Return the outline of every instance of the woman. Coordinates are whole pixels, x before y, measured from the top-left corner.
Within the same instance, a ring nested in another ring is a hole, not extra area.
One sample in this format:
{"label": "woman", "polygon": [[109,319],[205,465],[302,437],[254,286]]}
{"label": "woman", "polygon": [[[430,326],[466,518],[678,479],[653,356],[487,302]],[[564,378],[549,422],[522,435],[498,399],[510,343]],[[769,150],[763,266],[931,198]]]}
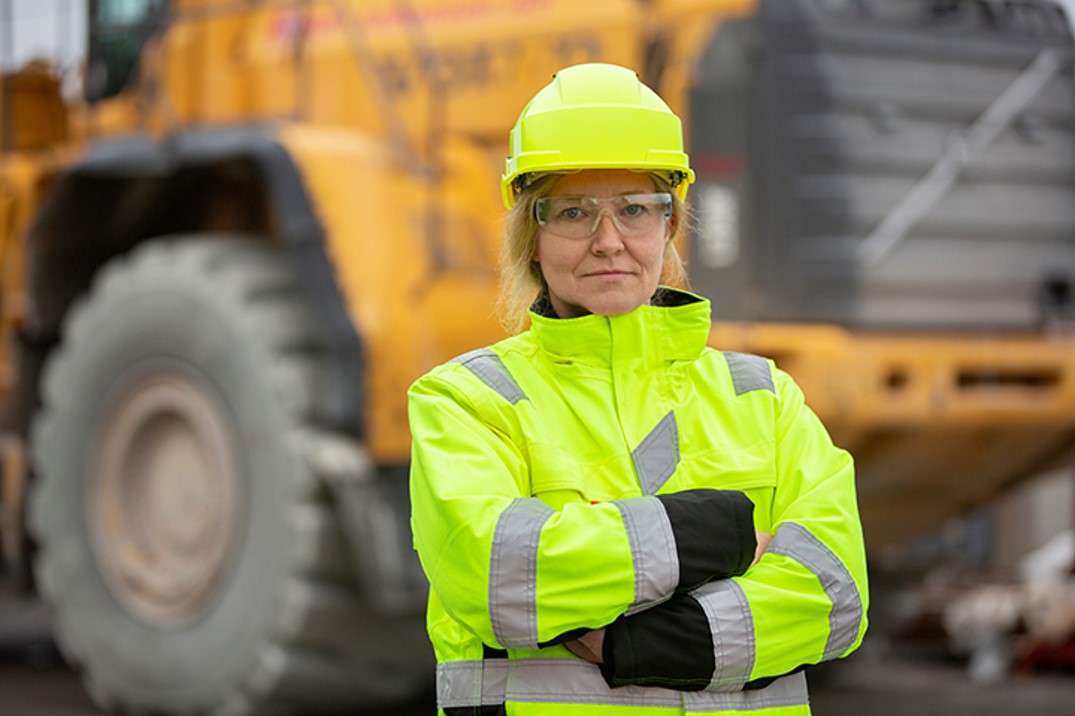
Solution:
{"label": "woman", "polygon": [[438,705],[442,714],[645,714],[810,713],[802,667],[846,655],[860,644],[866,625],[866,571],[850,455],[834,447],[791,378],[760,357],[716,351],[706,346],[711,321],[708,301],[668,286],[684,278],[674,241],[686,224],[683,200],[693,176],[682,148],[680,121],[629,69],[591,63],[565,69],[527,105],[515,126],[502,187],[509,212],[502,255],[503,303],[514,336],[441,365],[417,381],[409,391],[413,454],[411,486],[415,543],[431,586],[427,626],[438,658]]}

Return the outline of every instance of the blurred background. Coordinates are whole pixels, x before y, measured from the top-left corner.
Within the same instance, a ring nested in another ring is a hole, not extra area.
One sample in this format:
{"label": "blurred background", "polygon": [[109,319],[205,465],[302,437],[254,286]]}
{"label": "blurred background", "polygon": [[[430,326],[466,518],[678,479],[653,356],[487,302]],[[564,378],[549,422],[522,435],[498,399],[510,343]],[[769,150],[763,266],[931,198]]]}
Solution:
{"label": "blurred background", "polygon": [[431,713],[431,658],[421,620],[425,585],[408,540],[406,386],[430,367],[503,335],[492,312],[501,211],[499,188],[508,131],[526,100],[561,66],[596,59],[631,66],[682,116],[697,183],[690,191],[695,224],[684,246],[693,290],[714,299],[713,346],[771,356],[795,377],[838,444],[854,454],[871,570],[871,630],[858,653],[810,671],[815,714],[1075,714],[1075,4],[1060,0],[387,0],[0,0],[0,700],[4,713],[32,716],[108,713]]}

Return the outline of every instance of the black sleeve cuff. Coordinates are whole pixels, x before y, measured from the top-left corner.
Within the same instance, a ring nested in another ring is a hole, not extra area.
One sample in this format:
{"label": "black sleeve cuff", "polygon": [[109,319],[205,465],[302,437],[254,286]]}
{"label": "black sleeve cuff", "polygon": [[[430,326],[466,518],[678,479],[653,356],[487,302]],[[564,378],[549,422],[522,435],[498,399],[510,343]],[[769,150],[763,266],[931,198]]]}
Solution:
{"label": "black sleeve cuff", "polygon": [[677,591],[690,590],[715,579],[741,575],[749,567],[754,558],[756,543],[753,520],[754,505],[743,492],[731,490],[695,489],[681,492],[657,495],[669,518],[677,546],[680,578]]}
{"label": "black sleeve cuff", "polygon": [[715,658],[708,620],[701,606],[690,595],[674,595],[668,602],[628,617],[622,617],[606,628],[603,650],[602,675],[610,687],[629,685],[657,686],[685,691],[703,690],[710,682],[715,669]]}

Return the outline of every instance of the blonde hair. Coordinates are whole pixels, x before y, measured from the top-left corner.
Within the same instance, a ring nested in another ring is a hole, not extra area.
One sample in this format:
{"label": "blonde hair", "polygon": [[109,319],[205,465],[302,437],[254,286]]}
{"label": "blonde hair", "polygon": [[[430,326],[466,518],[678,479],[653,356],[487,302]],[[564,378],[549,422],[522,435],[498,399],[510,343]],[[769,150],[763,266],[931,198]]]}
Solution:
{"label": "blonde hair", "polygon": [[[538,224],[535,215],[535,204],[539,198],[549,195],[555,182],[563,174],[547,174],[535,179],[518,194],[513,208],[507,212],[498,265],[500,281],[497,309],[501,325],[512,335],[528,329],[529,309],[536,297],[548,289],[538,263],[533,259],[536,253]],[[657,191],[671,193],[673,197],[672,218],[673,232],[666,245],[660,280],[662,285],[684,288],[688,286],[685,266],[677,247],[681,236],[686,236],[689,220],[689,210],[665,177],[650,173]]]}

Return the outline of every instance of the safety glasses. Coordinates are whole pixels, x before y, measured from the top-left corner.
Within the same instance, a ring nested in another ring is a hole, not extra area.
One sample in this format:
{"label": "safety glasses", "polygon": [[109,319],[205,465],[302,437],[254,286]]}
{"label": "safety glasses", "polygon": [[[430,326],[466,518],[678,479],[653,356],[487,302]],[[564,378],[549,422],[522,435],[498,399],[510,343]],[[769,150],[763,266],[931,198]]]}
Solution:
{"label": "safety glasses", "polygon": [[564,238],[575,239],[588,239],[595,233],[603,215],[607,214],[621,235],[628,237],[640,236],[663,227],[671,219],[673,199],[671,193],[652,193],[648,194],[629,194],[606,198],[586,196],[553,196],[539,198],[535,204],[535,217],[538,224],[551,234]]}

